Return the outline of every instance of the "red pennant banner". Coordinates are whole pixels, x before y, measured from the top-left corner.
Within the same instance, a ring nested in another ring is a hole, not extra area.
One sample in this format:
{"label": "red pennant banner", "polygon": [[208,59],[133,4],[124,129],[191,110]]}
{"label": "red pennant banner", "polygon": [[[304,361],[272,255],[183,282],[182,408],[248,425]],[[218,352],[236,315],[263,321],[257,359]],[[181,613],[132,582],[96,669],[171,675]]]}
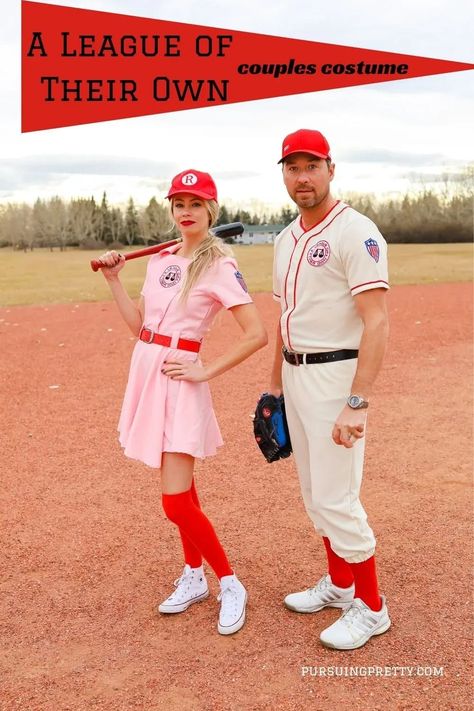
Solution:
{"label": "red pennant banner", "polygon": [[275,97],[473,69],[471,64],[344,46],[96,11],[24,1],[22,5],[22,131],[25,132]]}

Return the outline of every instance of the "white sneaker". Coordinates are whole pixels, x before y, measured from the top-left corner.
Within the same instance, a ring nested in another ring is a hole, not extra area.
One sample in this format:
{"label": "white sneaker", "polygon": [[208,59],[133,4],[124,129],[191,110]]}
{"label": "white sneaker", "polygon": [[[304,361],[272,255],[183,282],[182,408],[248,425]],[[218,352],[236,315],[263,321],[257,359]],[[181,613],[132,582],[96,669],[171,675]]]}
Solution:
{"label": "white sneaker", "polygon": [[221,591],[217,598],[221,603],[218,627],[218,633],[225,635],[233,634],[242,628],[245,621],[245,611],[247,600],[247,593],[245,588],[234,574],[220,578]]}
{"label": "white sneaker", "polygon": [[178,613],[184,611],[192,604],[203,600],[209,596],[209,591],[207,582],[202,565],[198,568],[192,568],[186,563],[181,577],[174,581],[176,589],[167,599],[158,606],[158,611],[162,613]]}
{"label": "white sneaker", "polygon": [[342,608],[346,608],[353,602],[355,589],[354,584],[348,588],[340,588],[334,585],[329,574],[326,574],[317,582],[315,586],[304,591],[290,594],[285,597],[284,602],[285,606],[293,611],[304,613],[310,613],[318,611],[326,607]]}
{"label": "white sneaker", "polygon": [[319,637],[324,646],[341,650],[351,650],[363,646],[372,636],[381,634],[387,631],[391,625],[386,604],[385,597],[381,595],[382,607],[380,611],[376,612],[370,609],[360,598],[356,598],[348,609],[344,611],[339,620],[323,631]]}

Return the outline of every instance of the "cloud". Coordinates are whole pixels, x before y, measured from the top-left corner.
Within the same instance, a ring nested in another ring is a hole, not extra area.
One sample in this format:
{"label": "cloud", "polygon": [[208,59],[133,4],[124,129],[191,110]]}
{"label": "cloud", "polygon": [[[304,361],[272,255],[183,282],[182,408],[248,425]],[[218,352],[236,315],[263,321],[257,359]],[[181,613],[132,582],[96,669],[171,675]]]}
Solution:
{"label": "cloud", "polygon": [[[170,178],[180,170],[174,163],[157,161],[150,159],[104,155],[90,155],[80,156],[71,154],[69,155],[41,155],[18,158],[10,158],[0,159],[0,189],[10,189],[21,186],[25,187],[34,185],[55,182],[61,177],[73,175],[122,176],[129,176],[143,179],[143,183],[164,189],[168,187]],[[257,173],[244,170],[216,171],[214,178],[224,180],[236,180],[254,177]]]}
{"label": "cloud", "polygon": [[415,166],[419,167],[427,165],[442,165],[449,161],[451,164],[453,161],[443,154],[435,153],[426,153],[422,154],[413,152],[395,151],[380,149],[355,149],[353,150],[341,150],[339,154],[339,158],[350,163],[381,163],[402,166]]}
{"label": "cloud", "polygon": [[[118,0],[75,0],[75,5],[108,11],[175,21],[282,36],[417,55],[471,61],[472,57],[471,35],[466,30],[474,19],[473,6],[471,0],[450,0],[448,13],[445,0],[399,0],[395,3],[380,3],[380,0],[367,0],[363,3],[353,0],[339,0],[336,13],[324,2],[296,4],[290,0],[242,0],[238,3],[224,3],[220,0],[182,0],[178,3],[174,0],[163,0],[159,3],[153,0]],[[55,0],[60,4],[69,5],[70,0]]]}
{"label": "cloud", "polygon": [[470,179],[466,172],[458,172],[447,170],[439,173],[410,172],[399,176],[415,182],[428,183],[467,183],[468,185]]}
{"label": "cloud", "polygon": [[240,180],[258,177],[261,173],[251,171],[239,170],[233,171],[214,171],[213,175],[216,179],[223,180]]}
{"label": "cloud", "polygon": [[176,171],[176,165],[169,163],[140,158],[99,155],[80,156],[72,155],[41,155],[18,158],[7,158],[0,160],[0,189],[10,190],[21,186],[26,187],[46,184],[57,182],[61,176],[74,175],[91,175],[140,177],[153,179],[158,182],[166,179]]}
{"label": "cloud", "polygon": [[152,176],[168,175],[176,167],[172,164],[143,158],[123,157],[104,155],[53,155],[39,155],[15,159],[15,158],[0,160],[0,170],[4,167],[20,171],[27,170],[37,174],[68,174],[72,173],[85,174],[111,175]]}

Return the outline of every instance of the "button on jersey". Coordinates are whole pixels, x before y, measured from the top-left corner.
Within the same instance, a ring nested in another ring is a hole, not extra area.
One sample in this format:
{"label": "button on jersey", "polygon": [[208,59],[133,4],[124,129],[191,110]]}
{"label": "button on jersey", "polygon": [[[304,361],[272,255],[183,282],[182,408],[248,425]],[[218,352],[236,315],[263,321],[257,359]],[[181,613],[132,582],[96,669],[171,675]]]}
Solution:
{"label": "button on jersey", "polygon": [[284,344],[290,350],[301,352],[314,352],[347,348],[358,348],[363,329],[363,322],[357,312],[353,296],[373,288],[388,288],[387,245],[375,224],[371,220],[344,203],[338,202],[319,223],[305,231],[299,217],[279,234],[275,242],[273,277],[273,296],[281,305],[281,331]]}

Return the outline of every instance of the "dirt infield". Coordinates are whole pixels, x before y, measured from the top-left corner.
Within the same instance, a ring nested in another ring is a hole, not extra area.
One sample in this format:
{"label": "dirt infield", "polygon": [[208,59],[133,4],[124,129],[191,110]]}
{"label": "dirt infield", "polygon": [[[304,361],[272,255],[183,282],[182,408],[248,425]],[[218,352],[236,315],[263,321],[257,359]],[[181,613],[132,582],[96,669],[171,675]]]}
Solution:
{"label": "dirt infield", "polygon": [[[286,593],[312,584],[325,570],[325,553],[304,512],[291,459],[277,465],[267,465],[256,450],[247,415],[267,383],[272,347],[211,383],[216,409],[226,444],[216,457],[198,463],[197,481],[203,507],[210,515],[250,596],[247,625],[236,635],[227,639],[216,634],[218,583],[210,572],[211,598],[178,616],[160,617],[153,608],[166,595],[182,567],[179,537],[160,509],[158,472],[122,457],[115,430],[133,342],[111,303],[1,309],[0,313],[3,457],[1,495],[4,539],[1,550],[1,711],[184,711],[337,709],[343,707],[364,711],[380,709],[469,709],[471,686],[471,425],[472,317],[470,284],[396,287],[390,292],[391,346],[372,401],[363,500],[377,536],[381,590],[386,593],[393,624],[389,632],[350,654],[323,649],[318,643],[318,632],[337,618],[338,610],[325,610],[312,616],[289,613],[280,602]],[[203,360],[221,352],[237,329],[224,313],[207,341]],[[267,293],[255,297],[272,335],[278,309]]]}

